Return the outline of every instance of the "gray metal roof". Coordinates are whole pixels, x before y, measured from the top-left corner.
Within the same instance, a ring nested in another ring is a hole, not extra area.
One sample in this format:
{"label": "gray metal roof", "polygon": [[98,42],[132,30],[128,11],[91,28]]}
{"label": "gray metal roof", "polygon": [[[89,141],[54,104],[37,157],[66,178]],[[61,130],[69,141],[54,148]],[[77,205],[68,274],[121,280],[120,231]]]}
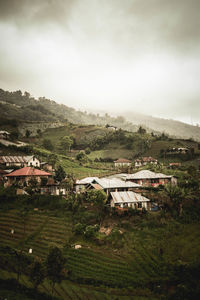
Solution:
{"label": "gray metal roof", "polygon": [[93,181],[96,181],[103,189],[114,188],[130,188],[141,187],[141,185],[131,182],[127,182],[118,178],[111,178],[113,179],[107,178],[97,178]]}
{"label": "gray metal roof", "polygon": [[170,178],[174,176],[170,175],[166,175],[161,173],[156,173],[149,170],[142,170],[136,173],[127,175],[126,179],[128,180],[129,179],[153,179],[164,178],[162,179],[166,178]]}
{"label": "gray metal roof", "polygon": [[145,202],[149,202],[150,200],[142,195],[131,191],[126,191],[128,192],[111,192],[112,200],[113,198],[114,203],[130,203]]}
{"label": "gray metal roof", "polygon": [[27,163],[33,156],[33,155],[31,156],[0,156],[0,161],[4,163]]}
{"label": "gray metal roof", "polygon": [[80,180],[76,180],[76,184],[79,185],[84,185],[92,183],[94,180],[98,179],[98,177],[87,177],[85,178],[84,178]]}

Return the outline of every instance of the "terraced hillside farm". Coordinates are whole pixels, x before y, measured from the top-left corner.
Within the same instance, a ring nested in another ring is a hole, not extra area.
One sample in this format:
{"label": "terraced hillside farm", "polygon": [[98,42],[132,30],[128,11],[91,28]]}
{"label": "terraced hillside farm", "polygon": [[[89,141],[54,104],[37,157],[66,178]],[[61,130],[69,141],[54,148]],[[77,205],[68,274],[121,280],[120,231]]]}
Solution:
{"label": "terraced hillside farm", "polygon": [[[159,286],[164,284],[165,289],[173,287],[173,282],[175,274],[173,270],[178,267],[180,263],[191,267],[197,260],[200,252],[199,240],[200,224],[192,224],[182,225],[178,223],[173,223],[161,227],[154,226],[151,228],[143,221],[139,227],[129,224],[129,229],[123,230],[124,226],[120,229],[123,233],[117,235],[117,239],[108,240],[103,245],[83,239],[73,234],[73,215],[70,214],[65,217],[52,217],[43,212],[32,212],[23,216],[16,210],[12,210],[0,213],[0,241],[1,245],[12,247],[14,249],[20,249],[22,240],[24,241],[23,248],[24,253],[28,254],[28,250],[32,247],[33,253],[28,255],[36,256],[45,259],[51,246],[56,246],[62,249],[67,261],[68,279],[56,286],[56,296],[60,299],[136,299],[159,299]],[[3,268],[0,273],[1,280],[11,278],[16,278],[16,274],[9,272]],[[49,282],[45,281],[40,287],[40,291],[50,294],[51,288]],[[20,283],[31,288],[31,285],[25,273],[20,279]],[[73,248],[73,244],[82,243],[82,248],[77,250]],[[10,233],[13,228],[15,233]],[[187,246],[192,245],[192,250]]]}
{"label": "terraced hillside farm", "polygon": [[[110,255],[110,257],[105,257],[101,251],[94,250],[87,248],[76,250],[66,247],[72,234],[72,220],[64,218],[49,217],[39,213],[30,214],[23,218],[17,211],[12,211],[0,214],[0,239],[1,245],[7,245],[13,248],[20,248],[20,241],[24,240],[25,242],[23,250],[26,254],[30,248],[34,249],[32,255],[45,259],[50,246],[57,246],[64,249],[64,252],[67,258],[67,265],[70,272],[70,281],[63,281],[61,285],[56,285],[56,296],[62,299],[113,299],[113,293],[119,299],[147,299],[146,294],[152,294],[147,290],[140,290],[135,293],[139,293],[138,297],[133,296],[132,284],[136,283],[135,272],[133,269],[133,265],[129,265],[126,260],[120,258],[114,255]],[[0,275],[2,279],[16,277],[12,272],[8,273],[6,270],[1,270]],[[41,291],[50,293],[51,288],[47,280],[41,287]],[[20,282],[24,285],[30,287],[30,283],[25,275],[23,275]],[[127,291],[119,290],[122,287],[130,287],[129,295],[127,295]],[[108,288],[100,288],[101,285],[104,285]],[[10,232],[14,228],[14,235]],[[111,290],[109,287],[116,288]],[[90,286],[88,289],[88,283]]]}

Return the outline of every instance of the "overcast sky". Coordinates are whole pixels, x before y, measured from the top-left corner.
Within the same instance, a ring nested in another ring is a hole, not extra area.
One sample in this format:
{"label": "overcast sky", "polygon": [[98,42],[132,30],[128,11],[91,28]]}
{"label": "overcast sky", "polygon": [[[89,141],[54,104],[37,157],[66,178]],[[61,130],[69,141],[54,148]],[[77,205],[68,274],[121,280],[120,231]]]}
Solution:
{"label": "overcast sky", "polygon": [[17,90],[28,91],[35,97],[44,96],[55,101],[82,110],[116,112],[120,114],[124,111],[135,111],[151,115],[177,119],[193,123],[200,122],[200,0],[33,0],[0,0],[0,87],[9,91]]}

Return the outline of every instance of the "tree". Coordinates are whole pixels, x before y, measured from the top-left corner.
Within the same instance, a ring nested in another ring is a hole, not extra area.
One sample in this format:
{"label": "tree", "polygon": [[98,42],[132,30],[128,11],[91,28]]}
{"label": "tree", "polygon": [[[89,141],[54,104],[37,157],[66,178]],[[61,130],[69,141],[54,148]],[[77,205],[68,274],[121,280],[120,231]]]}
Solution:
{"label": "tree", "polygon": [[31,265],[30,269],[30,273],[29,275],[30,281],[31,281],[33,285],[35,290],[37,290],[38,285],[40,285],[43,281],[45,277],[45,271],[44,267],[41,262],[37,261],[36,261]]}
{"label": "tree", "polygon": [[54,147],[50,139],[44,139],[43,142],[43,147],[48,150],[51,151],[53,151]]}
{"label": "tree", "polygon": [[62,166],[59,165],[58,169],[56,169],[55,174],[55,180],[60,182],[66,177],[66,173],[62,167]]}
{"label": "tree", "polygon": [[164,195],[167,196],[167,200],[166,198],[163,202],[164,209],[173,212],[173,210],[175,210],[179,217],[182,213],[182,211],[183,201],[188,193],[185,189],[178,186],[169,184],[164,187]]}
{"label": "tree", "polygon": [[49,164],[51,164],[54,169],[55,167],[55,166],[57,159],[57,155],[53,153],[49,155],[47,160]]}
{"label": "tree", "polygon": [[140,126],[137,132],[140,134],[145,134],[146,133],[146,129],[145,129],[141,126]]}
{"label": "tree", "polygon": [[26,138],[29,138],[31,134],[31,133],[32,132],[27,129],[25,134]]}
{"label": "tree", "polygon": [[50,281],[52,285],[52,294],[53,296],[54,288],[56,283],[62,283],[60,282],[64,279],[65,271],[64,267],[65,267],[66,260],[63,256],[63,255],[61,251],[58,247],[55,247],[51,248],[47,257],[46,264],[47,277]]}
{"label": "tree", "polygon": [[18,131],[13,131],[10,135],[10,139],[13,140],[17,140],[19,138],[19,134]]}
{"label": "tree", "polygon": [[39,137],[43,134],[42,133],[41,129],[37,129],[37,133]]}
{"label": "tree", "polygon": [[106,201],[107,197],[106,193],[104,191],[98,190],[89,190],[87,194],[87,199],[91,202],[95,204],[97,206],[101,208],[103,208],[104,205]]}
{"label": "tree", "polygon": [[76,159],[80,161],[87,161],[87,154],[86,156],[85,152],[81,151],[76,155]]}
{"label": "tree", "polygon": [[73,143],[73,140],[68,136],[64,136],[61,140],[61,145],[62,149],[66,151],[67,148],[70,152],[70,148]]}

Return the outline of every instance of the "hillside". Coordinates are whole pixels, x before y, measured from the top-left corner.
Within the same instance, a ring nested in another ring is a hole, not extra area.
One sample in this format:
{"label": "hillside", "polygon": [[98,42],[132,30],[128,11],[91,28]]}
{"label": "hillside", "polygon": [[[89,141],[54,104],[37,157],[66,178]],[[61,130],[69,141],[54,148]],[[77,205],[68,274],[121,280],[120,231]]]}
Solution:
{"label": "hillside", "polygon": [[135,112],[124,113],[124,116],[112,117],[106,113],[103,117],[98,114],[94,114],[75,110],[75,109],[48,99],[44,97],[39,97],[37,100],[26,91],[23,95],[21,91],[10,92],[0,89],[0,108],[2,112],[1,117],[13,119],[24,122],[62,122],[67,120],[72,123],[77,124],[86,124],[101,125],[105,126],[107,124],[130,131],[136,132],[139,126],[142,125],[150,132],[160,133],[164,132],[172,136],[186,139],[191,138],[200,141],[200,129],[199,127],[172,120],[168,120],[134,113]]}

